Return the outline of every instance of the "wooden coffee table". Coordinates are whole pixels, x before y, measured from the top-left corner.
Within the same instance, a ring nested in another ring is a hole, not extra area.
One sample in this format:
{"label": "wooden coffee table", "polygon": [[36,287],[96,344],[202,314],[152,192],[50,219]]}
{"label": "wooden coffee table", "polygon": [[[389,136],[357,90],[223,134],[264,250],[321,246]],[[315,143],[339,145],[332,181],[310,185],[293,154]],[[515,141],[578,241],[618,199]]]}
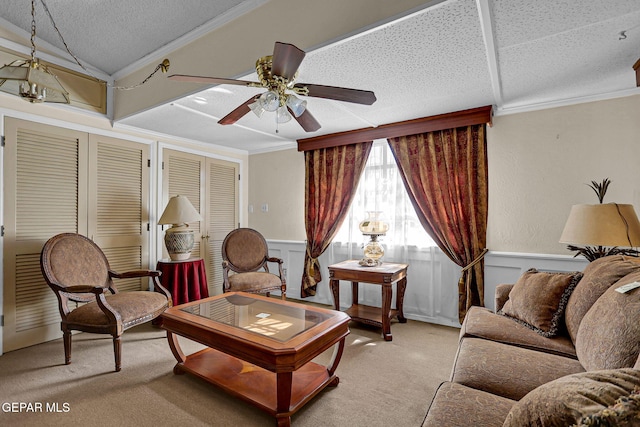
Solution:
{"label": "wooden coffee table", "polygon": [[[278,426],[290,426],[291,416],[327,386],[336,386],[339,380],[335,372],[341,358],[348,329],[349,316],[342,312],[314,307],[241,292],[232,292],[172,307],[162,314],[161,327],[167,330],[167,337],[172,352],[178,362],[174,368],[174,374],[191,373],[276,417]],[[190,355],[185,355],[180,348],[177,335],[196,341],[209,347]],[[333,346],[333,355],[328,366],[321,365],[311,360]]]}

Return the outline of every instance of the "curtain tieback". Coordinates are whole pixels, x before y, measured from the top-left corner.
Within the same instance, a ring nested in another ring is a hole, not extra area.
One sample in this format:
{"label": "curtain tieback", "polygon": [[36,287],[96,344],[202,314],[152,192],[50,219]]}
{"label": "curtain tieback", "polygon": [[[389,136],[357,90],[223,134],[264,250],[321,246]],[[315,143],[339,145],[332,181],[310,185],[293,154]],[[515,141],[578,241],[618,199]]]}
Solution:
{"label": "curtain tieback", "polygon": [[309,259],[307,266],[307,270],[309,275],[313,277],[315,274],[315,267],[318,262],[317,259],[312,256],[311,251],[308,245],[307,245],[306,249],[306,253]]}
{"label": "curtain tieback", "polygon": [[476,257],[473,261],[466,266],[462,268],[461,272],[461,276],[459,281],[459,285],[463,285],[464,283],[464,278],[467,271],[473,267],[482,260],[488,251],[488,249],[484,248],[480,255]]}

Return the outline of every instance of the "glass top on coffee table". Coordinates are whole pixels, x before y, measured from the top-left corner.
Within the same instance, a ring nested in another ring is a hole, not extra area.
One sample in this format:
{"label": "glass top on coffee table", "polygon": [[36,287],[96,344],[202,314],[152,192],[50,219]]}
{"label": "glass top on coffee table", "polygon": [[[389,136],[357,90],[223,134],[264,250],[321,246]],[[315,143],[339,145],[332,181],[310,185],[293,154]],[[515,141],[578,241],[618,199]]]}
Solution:
{"label": "glass top on coffee table", "polygon": [[278,300],[268,301],[238,294],[229,294],[229,296],[211,300],[204,300],[199,303],[193,303],[183,306],[180,310],[207,319],[245,330],[283,342],[287,341],[299,334],[306,331],[328,319],[330,315],[324,312],[314,310],[310,307],[301,305],[295,306],[282,304]]}

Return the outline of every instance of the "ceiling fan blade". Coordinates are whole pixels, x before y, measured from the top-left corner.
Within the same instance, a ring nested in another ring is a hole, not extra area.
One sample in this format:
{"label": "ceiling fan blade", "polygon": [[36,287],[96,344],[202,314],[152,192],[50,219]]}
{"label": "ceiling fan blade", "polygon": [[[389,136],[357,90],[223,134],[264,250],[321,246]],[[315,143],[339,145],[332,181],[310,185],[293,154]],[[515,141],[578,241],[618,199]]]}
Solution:
{"label": "ceiling fan blade", "polygon": [[[308,92],[307,96],[323,98],[355,103],[369,105],[373,104],[376,100],[374,92],[370,91],[339,87],[311,84],[299,83],[293,86],[293,90],[308,88]],[[302,92],[296,92],[302,94]]]}
{"label": "ceiling fan blade", "polygon": [[256,100],[260,95],[255,95],[232,111],[224,117],[218,121],[219,124],[224,125],[234,124],[238,120],[251,111],[248,106]]}
{"label": "ceiling fan blade", "polygon": [[291,44],[276,42],[274,48],[272,59],[272,65],[271,74],[283,77],[288,80],[292,79],[299,67],[302,61],[305,56],[305,52]]}
{"label": "ceiling fan blade", "polygon": [[223,78],[200,76],[185,75],[179,74],[175,74],[167,77],[168,79],[176,81],[199,83],[218,84],[242,85],[245,86],[256,86],[261,87],[262,85],[256,82],[240,80]]}
{"label": "ceiling fan blade", "polygon": [[288,108],[289,113],[290,113],[306,132],[313,132],[319,130],[321,126],[308,110],[305,110],[299,117],[295,117],[295,116],[290,108]]}

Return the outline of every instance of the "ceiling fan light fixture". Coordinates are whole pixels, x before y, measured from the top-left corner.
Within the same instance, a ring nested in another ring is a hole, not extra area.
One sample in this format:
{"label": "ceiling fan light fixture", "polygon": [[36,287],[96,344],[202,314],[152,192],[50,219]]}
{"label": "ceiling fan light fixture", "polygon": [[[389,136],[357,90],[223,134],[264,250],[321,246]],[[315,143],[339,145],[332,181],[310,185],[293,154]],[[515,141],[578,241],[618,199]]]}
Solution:
{"label": "ceiling fan light fixture", "polygon": [[264,93],[259,97],[259,101],[262,107],[267,111],[273,112],[277,110],[280,106],[280,101],[278,93],[270,90],[270,91]]}
{"label": "ceiling fan light fixture", "polygon": [[277,109],[277,123],[284,123],[288,122],[292,119],[291,115],[288,111],[286,106],[282,106]]}
{"label": "ceiling fan light fixture", "polygon": [[259,101],[256,101],[248,105],[249,109],[259,118],[262,117],[263,114],[266,110]]}
{"label": "ceiling fan light fixture", "polygon": [[291,94],[287,96],[286,105],[290,108],[293,113],[295,117],[300,117],[304,112],[306,108],[307,101],[301,99]]}

